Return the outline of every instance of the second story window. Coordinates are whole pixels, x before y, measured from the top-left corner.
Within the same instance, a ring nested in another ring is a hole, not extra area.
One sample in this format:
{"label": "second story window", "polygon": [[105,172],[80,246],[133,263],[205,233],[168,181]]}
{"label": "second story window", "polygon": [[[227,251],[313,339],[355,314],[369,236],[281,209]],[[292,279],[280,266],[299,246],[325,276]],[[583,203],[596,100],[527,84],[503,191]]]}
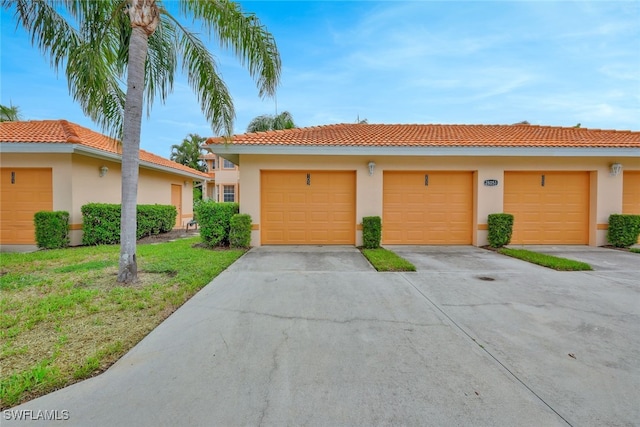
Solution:
{"label": "second story window", "polygon": [[226,159],[224,159],[223,166],[224,169],[233,169],[235,168],[235,164],[230,161]]}
{"label": "second story window", "polygon": [[235,187],[232,185],[224,185],[223,188],[223,202],[235,202]]}

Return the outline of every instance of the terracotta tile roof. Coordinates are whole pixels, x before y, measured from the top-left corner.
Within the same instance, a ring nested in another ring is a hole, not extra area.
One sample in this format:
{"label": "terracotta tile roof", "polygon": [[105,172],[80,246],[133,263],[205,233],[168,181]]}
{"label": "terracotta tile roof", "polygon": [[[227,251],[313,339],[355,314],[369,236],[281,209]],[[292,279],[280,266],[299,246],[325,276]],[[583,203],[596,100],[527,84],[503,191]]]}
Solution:
{"label": "terracotta tile roof", "polygon": [[[65,120],[45,120],[41,121],[28,121],[0,122],[0,143],[39,143],[62,144],[76,144],[114,154],[121,155],[121,147],[118,141],[102,134]],[[141,149],[138,155],[141,161],[197,175],[206,178],[207,174],[188,167]]]}
{"label": "terracotta tile roof", "polygon": [[[245,145],[349,146],[458,147],[573,147],[640,148],[640,132],[636,131],[605,130],[582,128],[568,128],[520,124],[514,125],[448,125],[426,124],[335,124],[322,126],[236,135],[227,143]],[[207,144],[222,144],[226,141],[221,137],[212,137],[207,140]]]}

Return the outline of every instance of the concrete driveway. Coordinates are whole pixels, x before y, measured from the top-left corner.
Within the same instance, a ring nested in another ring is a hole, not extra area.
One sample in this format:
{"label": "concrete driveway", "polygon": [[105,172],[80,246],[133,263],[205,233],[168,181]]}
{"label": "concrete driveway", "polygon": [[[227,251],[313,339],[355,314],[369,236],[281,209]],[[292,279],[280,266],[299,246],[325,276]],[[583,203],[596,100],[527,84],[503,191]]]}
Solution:
{"label": "concrete driveway", "polygon": [[[252,425],[364,426],[385,425],[520,425],[635,425],[640,421],[640,391],[640,286],[624,272],[559,273],[473,247],[401,247],[393,248],[418,266],[417,273],[376,273],[354,247],[255,247],[178,310],[105,373],[3,413],[2,425],[28,425],[8,419],[18,415],[34,418],[44,410],[68,419],[50,423],[67,426]],[[38,419],[34,425],[48,424]]]}
{"label": "concrete driveway", "polygon": [[524,246],[528,249],[591,263],[594,272],[558,272],[477,248],[435,247],[397,247],[391,248],[417,265],[419,273],[408,278],[427,298],[472,339],[481,344],[488,354],[512,373],[522,384],[552,408],[570,425],[591,426],[625,426],[640,425],[640,296],[640,255],[610,249],[581,246]]}

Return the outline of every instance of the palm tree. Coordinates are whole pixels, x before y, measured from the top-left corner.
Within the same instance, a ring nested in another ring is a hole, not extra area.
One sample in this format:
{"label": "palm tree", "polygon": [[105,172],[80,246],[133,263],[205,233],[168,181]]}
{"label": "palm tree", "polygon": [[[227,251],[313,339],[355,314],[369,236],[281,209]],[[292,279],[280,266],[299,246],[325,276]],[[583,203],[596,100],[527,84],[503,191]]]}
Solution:
{"label": "palm tree", "polygon": [[247,132],[251,133],[256,132],[260,132],[272,130],[278,130],[291,129],[296,127],[292,116],[289,112],[285,111],[280,114],[274,116],[270,115],[260,115],[251,120],[247,128]]}
{"label": "palm tree", "polygon": [[206,163],[200,158],[203,153],[201,146],[207,139],[196,134],[189,134],[188,137],[184,138],[182,144],[175,144],[171,146],[171,150],[170,159],[176,162],[190,167],[203,172],[207,171]]}
{"label": "palm tree", "polygon": [[[122,196],[121,241],[118,282],[128,283],[137,280],[136,245],[136,211],[140,134],[143,104],[150,110],[156,95],[164,102],[172,87],[176,70],[180,64],[200,102],[203,112],[215,133],[223,132],[230,137],[235,114],[231,97],[217,70],[217,63],[196,33],[189,30],[165,9],[161,0],[1,0],[4,10],[15,10],[15,18],[28,32],[32,40],[50,60],[56,71],[64,66],[71,94],[91,119],[122,141]],[[222,48],[230,48],[247,68],[257,84],[260,96],[273,95],[280,78],[280,57],[273,37],[254,15],[244,13],[236,3],[225,0],[179,0],[179,11],[182,17],[198,23],[198,30],[215,37]]]}
{"label": "palm tree", "polygon": [[0,122],[9,121],[21,121],[21,116],[19,111],[19,107],[10,104],[10,106],[0,105]]}

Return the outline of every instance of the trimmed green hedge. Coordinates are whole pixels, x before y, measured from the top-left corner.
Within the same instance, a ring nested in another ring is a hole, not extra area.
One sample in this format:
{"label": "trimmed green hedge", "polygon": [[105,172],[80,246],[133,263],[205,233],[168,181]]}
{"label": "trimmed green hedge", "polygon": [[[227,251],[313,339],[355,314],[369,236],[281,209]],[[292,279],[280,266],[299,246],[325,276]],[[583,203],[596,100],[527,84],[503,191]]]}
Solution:
{"label": "trimmed green hedge", "polygon": [[381,237],[381,218],[378,216],[370,216],[368,217],[363,217],[362,226],[363,224],[363,247],[366,249],[375,249],[380,247]]}
{"label": "trimmed green hedge", "polygon": [[502,213],[488,214],[488,241],[490,246],[494,248],[499,248],[510,243],[513,231],[514,217],[512,214]]}
{"label": "trimmed green hedge", "polygon": [[195,213],[200,227],[200,235],[204,243],[208,246],[229,246],[229,241],[230,225],[231,219],[234,215],[239,213],[239,204],[226,202],[220,203],[210,200],[206,200],[197,204]]}
{"label": "trimmed green hedge", "polygon": [[69,235],[69,213],[65,211],[57,211],[53,212],[47,211],[40,211],[35,213],[34,219],[36,244],[39,248],[50,249],[55,249],[68,247],[70,242]]}
{"label": "trimmed green hedge", "polygon": [[[121,205],[117,204],[91,203],[81,207],[83,218],[83,234],[82,245],[119,244],[120,237]],[[154,235],[171,231],[176,221],[177,211],[174,205],[137,205],[137,240],[145,236]]]}
{"label": "trimmed green hedge", "polygon": [[177,211],[176,207],[172,205],[137,205],[137,238],[139,239],[144,236],[155,235],[171,231],[176,223]]}
{"label": "trimmed green hedge", "polygon": [[251,232],[252,220],[250,215],[246,214],[236,214],[231,217],[230,223],[229,242],[231,248],[249,248],[251,241]]}
{"label": "trimmed green hedge", "polygon": [[616,247],[629,247],[638,242],[638,238],[640,234],[640,215],[618,214],[613,214],[609,216],[609,222],[607,238],[610,244]]}

